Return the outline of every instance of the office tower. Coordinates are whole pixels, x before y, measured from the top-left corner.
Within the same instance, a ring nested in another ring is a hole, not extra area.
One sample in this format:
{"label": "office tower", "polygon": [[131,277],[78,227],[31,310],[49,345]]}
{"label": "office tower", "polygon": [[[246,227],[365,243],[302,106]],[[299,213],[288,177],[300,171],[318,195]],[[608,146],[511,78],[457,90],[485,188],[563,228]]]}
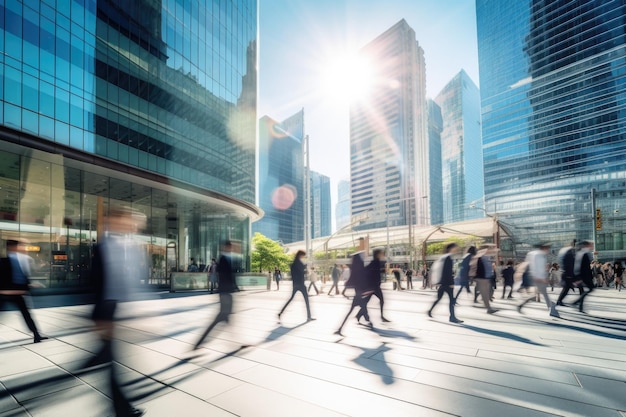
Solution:
{"label": "office tower", "polygon": [[442,170],[441,133],[443,129],[443,123],[441,109],[434,100],[427,99],[428,113],[428,129],[429,151],[429,177],[430,185],[429,189],[430,209],[430,216],[431,224],[436,225],[444,223],[444,209],[442,185]]}
{"label": "office tower", "polygon": [[146,215],[147,226],[138,237],[147,243],[151,259],[149,283],[167,285],[171,271],[186,270],[190,258],[201,264],[218,255],[220,242],[228,238],[243,252],[241,268],[248,268],[250,223],[262,216],[255,204],[256,84],[257,0],[225,0],[218,3],[179,2],[152,0],[96,0],[87,1],[9,1],[0,3],[3,87],[0,93],[0,229],[3,239],[28,238],[38,269],[36,274],[46,287],[90,287],[91,250],[105,232],[105,217],[111,207],[128,206]]}
{"label": "office tower", "polygon": [[361,49],[362,58],[370,63],[374,81],[367,95],[351,104],[350,111],[351,176],[351,215],[363,214],[368,217],[357,227],[366,228],[429,223],[428,195],[429,181],[428,140],[426,130],[425,68],[423,51],[416,40],[415,33],[405,20],[402,20]]}
{"label": "office tower", "polygon": [[314,171],[310,171],[311,193],[311,237],[316,238],[331,235],[331,202],[330,181],[329,177]]}
{"label": "office tower", "polygon": [[484,194],[483,183],[482,150],[480,115],[480,96],[478,88],[464,71],[462,70],[448,82],[435,99],[440,108],[443,122],[443,128],[441,132],[441,155],[443,202],[444,211],[443,222],[448,223],[483,217],[485,213],[481,210],[483,203],[482,199]]}
{"label": "office tower", "polygon": [[335,206],[335,212],[336,230],[340,230],[350,224],[351,220],[350,211],[350,182],[345,180],[340,180],[338,183],[338,201]]}
{"label": "office tower", "polygon": [[[623,200],[626,189],[626,120],[624,88],[626,81],[624,62],[626,56],[625,5],[623,1],[548,1],[500,2],[477,0],[478,43],[481,87],[485,189],[488,211],[511,224],[517,241],[524,243],[545,240],[560,244],[572,239],[592,239],[597,231],[597,247],[598,251],[624,250],[624,238]],[[596,203],[602,220],[596,225],[592,189],[597,190]]]}
{"label": "office tower", "polygon": [[252,232],[259,232],[268,237],[286,244],[304,239],[304,193],[303,189],[304,173],[302,144],[303,138],[304,114],[302,110],[280,123],[266,116],[262,117],[259,122],[258,172],[258,203],[264,212],[264,217],[253,224]]}

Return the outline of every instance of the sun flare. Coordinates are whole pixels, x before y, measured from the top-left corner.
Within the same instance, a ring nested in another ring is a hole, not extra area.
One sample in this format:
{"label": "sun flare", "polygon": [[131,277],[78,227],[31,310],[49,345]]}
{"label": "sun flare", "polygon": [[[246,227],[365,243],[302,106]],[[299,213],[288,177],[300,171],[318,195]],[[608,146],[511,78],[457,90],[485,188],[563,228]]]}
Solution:
{"label": "sun flare", "polygon": [[366,97],[373,85],[374,80],[372,66],[365,57],[358,55],[345,56],[332,60],[323,68],[322,77],[322,87],[324,96],[330,100],[339,104],[348,104]]}

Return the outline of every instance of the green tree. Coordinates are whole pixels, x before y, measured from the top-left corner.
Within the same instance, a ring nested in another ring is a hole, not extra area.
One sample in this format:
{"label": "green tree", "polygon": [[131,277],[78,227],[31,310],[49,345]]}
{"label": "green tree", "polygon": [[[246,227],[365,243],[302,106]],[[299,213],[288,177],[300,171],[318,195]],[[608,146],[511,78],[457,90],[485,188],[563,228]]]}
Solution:
{"label": "green tree", "polygon": [[291,257],[284,253],[283,247],[277,242],[257,232],[254,235],[252,241],[251,265],[253,270],[261,272],[268,271],[272,271],[277,267],[283,271],[287,270],[291,261]]}

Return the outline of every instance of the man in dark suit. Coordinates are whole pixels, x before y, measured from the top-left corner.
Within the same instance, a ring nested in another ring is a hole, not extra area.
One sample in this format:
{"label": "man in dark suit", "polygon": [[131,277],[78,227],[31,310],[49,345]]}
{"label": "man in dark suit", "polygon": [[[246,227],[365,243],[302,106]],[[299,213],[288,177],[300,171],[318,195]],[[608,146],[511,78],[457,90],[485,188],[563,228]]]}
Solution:
{"label": "man in dark suit", "polygon": [[233,305],[232,292],[236,291],[236,277],[232,266],[233,246],[230,241],[226,241],[222,246],[222,253],[219,259],[217,268],[218,276],[218,283],[220,303],[220,310],[218,314],[195,345],[193,349],[198,349],[213,328],[222,321],[228,322],[230,314],[232,313]]}
{"label": "man in dark suit", "polygon": [[563,272],[561,277],[563,282],[563,286],[556,304],[560,306],[564,306],[563,300],[571,290],[575,288],[574,284],[575,278],[574,270],[575,264],[576,252],[575,248],[576,240],[573,240],[570,246],[564,247],[559,251],[558,256],[560,267]]}
{"label": "man in dark suit", "polygon": [[445,249],[445,253],[438,261],[440,264],[435,272],[440,274],[440,277],[433,276],[432,278],[435,282],[439,281],[439,285],[437,298],[427,313],[429,317],[432,317],[432,312],[434,308],[441,299],[445,292],[449,297],[449,310],[450,314],[449,321],[455,323],[462,323],[463,321],[456,318],[454,309],[455,305],[454,288],[454,277],[452,255],[456,254],[459,248],[456,243],[449,243]]}
{"label": "man in dark suit", "polygon": [[576,255],[574,267],[575,285],[582,284],[587,287],[588,290],[583,294],[580,297],[574,304],[579,304],[579,311],[584,313],[583,306],[584,300],[594,289],[592,265],[594,244],[590,241],[582,241],[580,244],[580,248]]}
{"label": "man in dark suit", "polygon": [[359,314],[364,317],[369,327],[373,327],[367,310],[367,302],[370,296],[375,292],[371,285],[371,280],[367,279],[362,252],[358,252],[352,255],[352,261],[350,277],[350,284],[355,288],[355,294],[349,311],[339,328],[335,333],[336,334],[341,335],[342,329],[355,307],[359,307],[360,309]]}
{"label": "man in dark suit", "polygon": [[[373,290],[373,293],[366,298],[363,302],[366,306],[372,296],[376,296],[380,301],[381,318],[383,322],[387,322],[391,321],[385,318],[383,312],[384,300],[381,285],[381,273],[384,273],[385,263],[384,258],[386,253],[381,249],[375,249],[373,252],[373,259],[365,269],[365,276],[368,281],[368,289]],[[360,318],[364,316],[362,308],[357,315],[357,319],[360,323]]]}
{"label": "man in dark suit", "polygon": [[7,240],[6,245],[7,253],[7,257],[0,260],[0,305],[4,302],[12,303],[18,307],[28,327],[34,336],[34,343],[38,343],[48,338],[43,336],[39,333],[35,323],[30,314],[25,301],[24,296],[29,290],[30,283],[29,280],[30,272],[29,257],[19,252],[20,244],[17,240]]}
{"label": "man in dark suit", "polygon": [[305,283],[305,267],[303,259],[306,255],[306,252],[299,250],[296,254],[290,268],[293,287],[291,296],[278,314],[279,322],[281,317],[287,306],[291,303],[297,292],[301,292],[304,298],[307,312],[307,321],[316,320],[311,315],[310,304],[309,306],[308,292]]}

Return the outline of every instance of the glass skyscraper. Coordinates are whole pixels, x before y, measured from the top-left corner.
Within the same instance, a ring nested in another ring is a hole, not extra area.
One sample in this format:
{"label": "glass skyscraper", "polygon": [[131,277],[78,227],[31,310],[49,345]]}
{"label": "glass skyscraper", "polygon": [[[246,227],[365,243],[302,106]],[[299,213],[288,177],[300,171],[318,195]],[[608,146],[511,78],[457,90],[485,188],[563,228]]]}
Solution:
{"label": "glass skyscraper", "polygon": [[258,232],[274,240],[280,241],[286,244],[303,240],[305,227],[304,214],[304,167],[302,143],[304,137],[303,129],[304,123],[302,110],[280,123],[266,116],[262,117],[259,122],[259,139],[258,162],[259,166],[258,197],[259,205],[264,211],[264,218],[253,224],[252,232]]}
{"label": "glass skyscraper", "polygon": [[[546,240],[560,244],[572,239],[591,239],[596,228],[598,254],[602,259],[625,255],[626,239],[624,216],[626,188],[626,3],[618,0],[576,2],[561,0],[529,0],[510,2],[477,0],[478,42],[481,86],[486,209],[512,226],[518,243],[525,244]],[[591,195],[592,188],[597,190],[597,207],[603,221],[596,224]]]}
{"label": "glass skyscraper", "polygon": [[441,134],[441,154],[443,206],[443,222],[448,223],[483,217],[485,212],[469,206],[475,204],[482,207],[482,198],[484,193],[483,182],[482,152],[480,116],[480,97],[478,88],[463,69],[462,70],[450,80],[437,96],[435,100],[440,107],[443,124]]}
{"label": "glass skyscraper", "polygon": [[335,206],[335,218],[336,226],[335,230],[339,230],[345,227],[351,223],[350,208],[350,182],[346,180],[339,180],[337,188],[338,201]]}
{"label": "glass skyscraper", "polygon": [[314,171],[310,171],[311,195],[311,238],[316,238],[331,235],[331,228],[332,224],[331,219],[332,212],[331,207],[331,202],[330,179],[329,177]]}
{"label": "glass skyscraper", "polygon": [[442,150],[441,133],[443,129],[443,122],[441,109],[437,103],[431,99],[427,99],[428,111],[428,129],[429,151],[429,182],[430,216],[431,224],[436,225],[444,223],[444,213],[442,183]]}
{"label": "glass skyscraper", "polygon": [[232,239],[242,247],[245,270],[248,263],[250,222],[261,216],[255,202],[257,0],[223,0],[219,2],[167,0],[90,0],[72,1],[34,0],[0,0],[0,70],[3,82],[0,88],[0,240],[15,238],[29,239],[37,268],[35,275],[47,286],[88,286],[91,250],[103,231],[103,219],[110,205],[125,204],[146,213],[149,226],[139,234],[148,245],[152,259],[151,280],[162,283],[171,271],[185,269],[191,256],[202,263],[217,255],[220,240]]}
{"label": "glass skyscraper", "polygon": [[361,53],[366,61],[371,62],[375,82],[367,96],[356,101],[350,106],[351,184],[351,216],[367,213],[367,218],[357,228],[364,229],[380,227],[415,224],[429,224],[429,172],[427,122],[427,111],[425,93],[425,69],[424,52],[417,42],[414,31],[405,20],[401,20],[362,48]]}

